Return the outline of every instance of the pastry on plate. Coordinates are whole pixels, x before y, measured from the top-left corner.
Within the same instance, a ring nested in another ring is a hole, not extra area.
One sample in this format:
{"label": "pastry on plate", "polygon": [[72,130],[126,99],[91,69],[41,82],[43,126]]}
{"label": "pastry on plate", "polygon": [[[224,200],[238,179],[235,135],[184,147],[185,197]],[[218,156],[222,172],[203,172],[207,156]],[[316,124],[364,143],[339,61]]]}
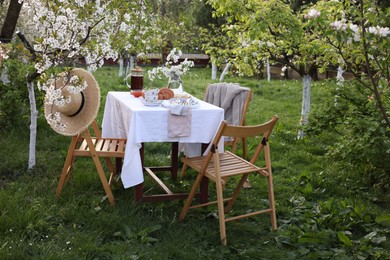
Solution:
{"label": "pastry on plate", "polygon": [[158,93],[158,99],[161,100],[168,100],[174,97],[174,92],[170,89],[166,87],[164,87],[160,89]]}

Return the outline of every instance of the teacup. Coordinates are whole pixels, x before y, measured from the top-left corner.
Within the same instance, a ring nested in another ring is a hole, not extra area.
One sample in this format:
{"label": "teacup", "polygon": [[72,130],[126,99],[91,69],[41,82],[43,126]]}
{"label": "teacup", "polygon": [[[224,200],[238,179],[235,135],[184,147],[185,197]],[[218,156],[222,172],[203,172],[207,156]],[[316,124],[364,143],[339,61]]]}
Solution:
{"label": "teacup", "polygon": [[158,98],[158,93],[159,89],[155,88],[157,89],[153,89],[147,90],[145,91],[144,94],[145,101],[149,103],[153,103],[157,102]]}

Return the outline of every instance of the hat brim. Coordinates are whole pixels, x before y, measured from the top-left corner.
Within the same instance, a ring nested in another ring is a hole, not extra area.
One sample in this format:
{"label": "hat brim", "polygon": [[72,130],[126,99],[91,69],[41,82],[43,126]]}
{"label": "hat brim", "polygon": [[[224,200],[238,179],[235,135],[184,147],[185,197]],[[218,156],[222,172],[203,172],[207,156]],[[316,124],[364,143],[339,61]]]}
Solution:
{"label": "hat brim", "polygon": [[50,114],[54,114],[59,111],[61,118],[61,124],[65,125],[65,128],[59,128],[52,125],[51,126],[54,131],[62,135],[69,136],[74,136],[79,134],[85,130],[93,122],[97,115],[100,107],[100,90],[99,86],[97,82],[91,73],[83,69],[79,68],[74,68],[70,73],[71,76],[75,75],[79,77],[82,82],[86,81],[87,86],[82,92],[84,96],[84,104],[80,112],[73,116],[69,116],[60,112],[57,106],[52,104],[45,104],[44,108],[46,119]]}

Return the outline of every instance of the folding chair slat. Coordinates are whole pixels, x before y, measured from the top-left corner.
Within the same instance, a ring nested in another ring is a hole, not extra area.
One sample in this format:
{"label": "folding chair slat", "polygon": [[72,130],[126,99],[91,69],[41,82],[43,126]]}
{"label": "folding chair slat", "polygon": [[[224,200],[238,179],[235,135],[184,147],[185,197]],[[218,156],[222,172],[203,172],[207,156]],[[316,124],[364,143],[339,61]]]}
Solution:
{"label": "folding chair slat", "polygon": [[119,152],[123,152],[124,150],[125,144],[125,140],[119,140],[118,143],[117,151]]}
{"label": "folding chair slat", "polygon": [[247,167],[249,168],[237,169],[224,170],[223,174],[220,176],[225,177],[237,175],[241,175],[247,173],[256,172],[258,172],[253,169],[253,168]]}
{"label": "folding chair slat", "polygon": [[110,143],[109,151],[111,152],[115,152],[117,149],[117,145],[118,141],[116,140],[111,140]]}
{"label": "folding chair slat", "polygon": [[[229,161],[225,160],[226,161],[222,161],[220,164],[221,169],[230,169],[241,168],[249,166],[254,167],[251,165],[247,163],[249,162],[244,162],[240,160],[233,160]],[[211,169],[215,168],[214,167],[214,164],[210,164],[208,168]]]}
{"label": "folding chair slat", "polygon": [[103,146],[101,150],[103,152],[104,151],[108,151],[110,143],[110,140],[108,139],[106,139]]}
{"label": "folding chair slat", "polygon": [[83,141],[81,145],[78,150],[82,150],[83,151],[84,149],[85,151],[88,146],[87,142],[85,141],[87,140],[83,140]]}
{"label": "folding chair slat", "polygon": [[[242,168],[238,168],[222,169],[221,167],[221,176],[222,178],[237,175],[241,175],[247,173],[256,172],[258,171],[254,168],[250,167],[244,167]],[[208,175],[215,176],[216,176],[216,173],[214,169],[207,169],[207,171]]]}
{"label": "folding chair slat", "polygon": [[101,138],[96,142],[95,149],[98,151],[100,151],[104,143],[104,139],[101,139]]}

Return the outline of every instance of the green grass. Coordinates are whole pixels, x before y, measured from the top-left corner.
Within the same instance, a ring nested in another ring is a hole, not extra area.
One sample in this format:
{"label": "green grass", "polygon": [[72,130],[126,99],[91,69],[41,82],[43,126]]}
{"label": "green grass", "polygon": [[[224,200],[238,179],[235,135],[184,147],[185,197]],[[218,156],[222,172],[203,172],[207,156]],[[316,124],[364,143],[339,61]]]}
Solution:
{"label": "green grass", "polygon": [[[27,172],[29,134],[28,121],[24,128],[2,130],[0,140],[2,145],[0,165],[0,259],[216,259],[356,259],[388,257],[390,248],[388,240],[379,243],[364,237],[371,232],[377,232],[373,237],[379,239],[390,235],[389,226],[378,224],[374,219],[379,216],[389,216],[389,210],[378,206],[370,200],[371,193],[348,189],[350,180],[342,177],[349,174],[347,165],[330,161],[325,157],[325,146],[333,139],[325,133],[320,137],[308,137],[302,140],[297,140],[301,103],[301,81],[261,81],[254,79],[228,77],[226,81],[237,82],[252,88],[254,94],[247,116],[247,124],[254,124],[266,121],[274,114],[279,115],[280,119],[270,139],[274,177],[274,187],[277,207],[278,231],[271,232],[269,216],[258,216],[227,224],[228,247],[222,246],[219,240],[219,228],[214,207],[190,211],[183,223],[177,221],[183,202],[179,201],[137,204],[133,200],[133,189],[123,189],[119,181],[112,188],[118,204],[112,208],[106,199],[102,201],[104,193],[92,162],[87,158],[77,158],[70,182],[66,184],[60,198],[55,198],[55,191],[70,141],[69,137],[62,136],[53,132],[41,116],[38,121],[37,154],[37,164],[35,170]],[[113,66],[100,69],[94,74],[101,87],[102,102],[98,120],[101,123],[107,91],[128,91],[127,86],[117,77],[118,68]],[[235,210],[240,211],[266,204],[263,178],[252,177],[251,182],[262,189],[244,190]],[[190,74],[184,77],[184,89],[196,97],[202,98],[211,74],[209,69],[192,69]],[[169,144],[147,144],[145,153],[147,164],[164,164],[169,162]],[[330,97],[327,90],[335,86],[331,82],[313,82],[312,101],[313,106]],[[174,186],[174,190],[189,190],[193,177],[190,171],[183,180],[171,181],[167,174],[166,181]],[[148,193],[160,192],[148,178],[144,184]],[[145,87],[163,87],[165,82],[152,83],[145,77]],[[340,239],[346,230],[351,232],[351,244]],[[214,189],[210,188],[210,196],[215,196]],[[226,190],[232,189],[229,183]]]}

